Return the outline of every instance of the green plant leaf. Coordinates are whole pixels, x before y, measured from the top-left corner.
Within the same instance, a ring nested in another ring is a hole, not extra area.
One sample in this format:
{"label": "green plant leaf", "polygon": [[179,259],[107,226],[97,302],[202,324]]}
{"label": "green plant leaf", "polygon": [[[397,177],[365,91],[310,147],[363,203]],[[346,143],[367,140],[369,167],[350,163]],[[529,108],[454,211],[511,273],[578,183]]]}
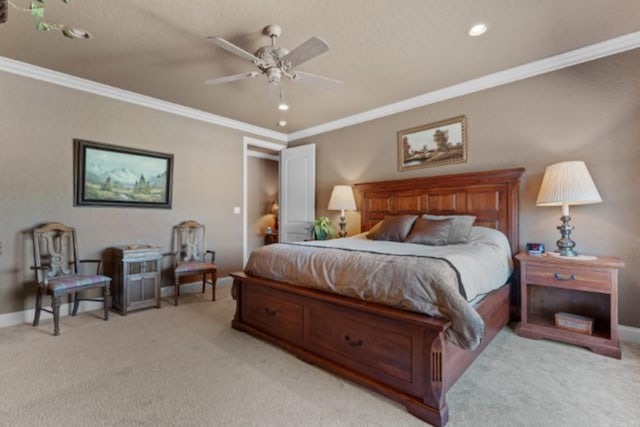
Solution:
{"label": "green plant leaf", "polygon": [[41,6],[36,3],[32,3],[30,8],[30,12],[32,16],[38,17],[40,18],[44,18],[45,12],[45,7]]}
{"label": "green plant leaf", "polygon": [[36,28],[41,31],[50,31],[54,29],[55,29],[55,27],[45,22],[39,22],[36,24]]}
{"label": "green plant leaf", "polygon": [[[45,0],[33,0],[39,3],[44,4],[45,2]],[[33,5],[33,2],[32,3]]]}

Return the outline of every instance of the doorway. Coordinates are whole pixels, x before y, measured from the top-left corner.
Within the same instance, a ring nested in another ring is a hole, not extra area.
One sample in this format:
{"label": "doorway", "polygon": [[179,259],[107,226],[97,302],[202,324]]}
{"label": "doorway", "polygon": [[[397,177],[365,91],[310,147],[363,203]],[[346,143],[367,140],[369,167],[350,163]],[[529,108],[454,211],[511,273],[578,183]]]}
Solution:
{"label": "doorway", "polygon": [[279,152],[287,147],[282,145],[249,137],[243,137],[243,268],[246,263],[250,252],[263,244],[266,227],[272,227],[272,233],[274,230],[272,210],[273,202],[278,201],[279,181]]}

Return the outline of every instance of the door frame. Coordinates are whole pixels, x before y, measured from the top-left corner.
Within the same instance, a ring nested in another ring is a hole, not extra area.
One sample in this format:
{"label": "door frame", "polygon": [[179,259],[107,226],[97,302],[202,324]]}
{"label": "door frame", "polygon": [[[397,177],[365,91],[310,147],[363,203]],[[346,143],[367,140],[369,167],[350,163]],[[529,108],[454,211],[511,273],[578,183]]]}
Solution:
{"label": "door frame", "polygon": [[262,152],[251,150],[248,146],[253,146],[268,149],[279,153],[282,150],[288,148],[285,146],[277,143],[261,140],[251,137],[243,136],[243,186],[242,207],[243,235],[242,239],[243,245],[243,258],[242,267],[244,268],[248,259],[248,218],[247,214],[248,198],[248,157],[254,157],[265,158],[277,161],[279,162],[279,156],[267,154]]}

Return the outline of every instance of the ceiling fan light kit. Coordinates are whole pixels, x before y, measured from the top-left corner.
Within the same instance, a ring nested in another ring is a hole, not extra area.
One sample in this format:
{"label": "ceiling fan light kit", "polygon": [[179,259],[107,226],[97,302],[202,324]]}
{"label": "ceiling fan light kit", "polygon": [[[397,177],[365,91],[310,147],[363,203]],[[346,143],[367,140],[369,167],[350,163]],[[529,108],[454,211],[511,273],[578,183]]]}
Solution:
{"label": "ceiling fan light kit", "polygon": [[271,24],[263,28],[262,33],[271,38],[271,44],[260,48],[253,54],[218,36],[207,38],[219,47],[243,59],[253,63],[260,70],[206,80],[205,83],[211,85],[221,84],[248,78],[253,78],[261,75],[265,76],[269,85],[280,89],[278,96],[278,108],[284,111],[290,109],[284,100],[281,88],[284,80],[298,81],[319,85],[323,87],[333,87],[343,84],[337,80],[300,71],[292,70],[297,66],[302,64],[328,51],[330,46],[323,40],[317,37],[312,37],[290,51],[276,44],[276,39],[283,33],[280,26]]}

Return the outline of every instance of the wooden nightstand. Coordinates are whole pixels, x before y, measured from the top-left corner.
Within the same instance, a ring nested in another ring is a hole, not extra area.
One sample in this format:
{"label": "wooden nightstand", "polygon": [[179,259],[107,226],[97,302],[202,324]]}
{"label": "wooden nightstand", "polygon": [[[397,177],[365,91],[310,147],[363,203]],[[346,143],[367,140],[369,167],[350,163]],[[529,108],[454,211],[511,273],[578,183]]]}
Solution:
{"label": "wooden nightstand", "polygon": [[264,239],[264,245],[270,245],[268,244],[278,243],[279,239],[279,237],[277,233],[275,234],[265,234]]}
{"label": "wooden nightstand", "polygon": [[[521,321],[516,330],[519,336],[536,339],[546,338],[586,347],[597,353],[616,358],[621,358],[617,327],[618,323],[618,270],[625,266],[623,261],[615,257],[599,257],[594,260],[581,260],[548,255],[536,256],[519,253],[515,258],[520,261],[521,279]],[[555,315],[558,311],[586,317],[593,319],[593,333],[589,335],[555,327]]]}

